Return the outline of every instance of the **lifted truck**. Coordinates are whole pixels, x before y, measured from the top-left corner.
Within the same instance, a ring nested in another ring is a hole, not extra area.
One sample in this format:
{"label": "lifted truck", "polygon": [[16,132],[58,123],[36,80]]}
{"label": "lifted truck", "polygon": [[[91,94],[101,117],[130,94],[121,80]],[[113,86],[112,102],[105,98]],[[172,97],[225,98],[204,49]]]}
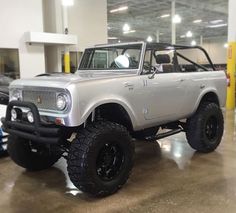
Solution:
{"label": "lifted truck", "polygon": [[[14,81],[10,86],[10,102],[7,109],[6,117],[2,119],[4,131],[9,133],[8,146],[9,153],[14,162],[28,170],[35,171],[50,168],[62,155],[67,159],[69,176],[74,185],[84,192],[97,196],[104,196],[114,193],[125,184],[130,174],[133,165],[134,145],[132,138],[153,141],[181,132],[185,132],[188,143],[195,150],[206,153],[214,151],[220,143],[223,133],[224,124],[222,112],[220,107],[224,107],[226,96],[226,76],[224,71],[215,71],[214,65],[204,49],[197,46],[193,47],[156,43],[133,42],[129,43],[96,46],[85,50],[78,71],[74,74],[53,74],[47,73],[31,79]],[[160,128],[169,130],[168,132],[157,134]],[[199,53],[193,54],[194,50]]]}

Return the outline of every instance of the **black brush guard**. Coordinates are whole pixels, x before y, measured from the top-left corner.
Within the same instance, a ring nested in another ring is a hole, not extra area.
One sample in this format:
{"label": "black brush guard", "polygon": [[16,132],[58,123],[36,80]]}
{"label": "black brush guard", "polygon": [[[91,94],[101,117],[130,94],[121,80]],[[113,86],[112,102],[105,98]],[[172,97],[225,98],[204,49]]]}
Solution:
{"label": "black brush guard", "polygon": [[[33,141],[40,143],[49,144],[56,144],[60,143],[62,137],[61,136],[61,127],[50,124],[46,124],[42,123],[40,117],[39,112],[35,104],[28,102],[15,101],[11,101],[8,105],[6,113],[6,117],[1,119],[1,120],[3,124],[3,131],[9,133],[9,135],[12,135],[27,139]],[[34,118],[34,123],[32,123],[26,122],[22,120],[12,121],[11,118],[11,111],[14,107],[24,107],[30,109],[33,114]]]}

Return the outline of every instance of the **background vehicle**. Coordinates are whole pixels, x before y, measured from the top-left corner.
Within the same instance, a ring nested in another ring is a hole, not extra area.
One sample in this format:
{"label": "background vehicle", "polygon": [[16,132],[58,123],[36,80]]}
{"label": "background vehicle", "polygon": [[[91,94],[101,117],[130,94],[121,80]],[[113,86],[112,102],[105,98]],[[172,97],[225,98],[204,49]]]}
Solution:
{"label": "background vehicle", "polygon": [[[133,164],[134,146],[132,137],[149,141],[160,139],[184,131],[191,147],[200,152],[212,152],[220,144],[223,132],[223,117],[220,107],[224,106],[226,95],[226,77],[224,71],[216,71],[207,53],[200,47],[190,47],[166,44],[136,42],[123,44],[97,46],[93,48],[86,49],[77,73],[73,74],[49,74],[31,79],[14,81],[10,87],[10,102],[7,109],[6,117],[2,121],[4,125],[4,130],[10,134],[8,142],[8,150],[11,157],[18,165],[33,171],[49,168],[63,155],[68,161],[68,173],[73,183],[81,190],[97,196],[104,196],[116,192],[128,180]],[[190,48],[201,51],[193,56],[189,54]],[[169,130],[167,132],[158,134],[160,128]]]}
{"label": "background vehicle", "polygon": [[[12,82],[12,79],[9,78],[4,76],[0,75],[0,117],[3,117],[5,115],[6,111],[6,107],[8,103],[9,99],[9,91],[8,87],[10,82]],[[3,132],[1,128],[0,129],[0,155],[5,154],[6,152],[6,148],[7,134]],[[0,124],[1,126],[1,121]]]}

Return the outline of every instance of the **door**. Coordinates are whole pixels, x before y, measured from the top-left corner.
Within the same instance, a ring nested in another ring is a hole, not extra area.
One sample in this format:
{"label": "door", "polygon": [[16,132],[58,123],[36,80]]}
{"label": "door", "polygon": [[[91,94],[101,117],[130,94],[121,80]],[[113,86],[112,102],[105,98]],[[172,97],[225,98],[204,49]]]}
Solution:
{"label": "door", "polygon": [[187,91],[186,87],[188,79],[186,79],[186,75],[183,73],[163,73],[161,74],[156,74],[153,79],[148,78],[151,76],[143,76],[144,84],[145,101],[144,106],[144,116],[146,120],[164,121],[168,121],[168,120],[172,121],[181,118],[182,114],[182,109],[186,103],[186,99],[185,99]]}

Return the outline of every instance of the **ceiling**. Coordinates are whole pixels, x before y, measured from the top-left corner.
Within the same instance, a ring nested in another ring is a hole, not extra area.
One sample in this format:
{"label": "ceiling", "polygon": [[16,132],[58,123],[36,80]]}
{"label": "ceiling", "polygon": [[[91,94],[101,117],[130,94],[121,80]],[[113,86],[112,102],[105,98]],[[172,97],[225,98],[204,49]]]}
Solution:
{"label": "ceiling", "polygon": [[[107,0],[108,14],[108,37],[115,37],[118,39],[112,40],[108,40],[111,42],[135,40],[145,40],[149,36],[156,40],[157,31],[159,31],[159,38],[160,42],[171,42],[171,17],[163,18],[159,17],[165,14],[171,14],[171,0]],[[211,23],[211,21],[218,20],[223,20],[216,24],[227,24],[228,12],[228,0],[176,0],[176,14],[180,15],[182,19],[181,23],[176,25],[176,37],[177,43],[187,44],[194,39],[198,44],[200,41],[200,36],[203,36],[203,40],[212,39],[218,39],[225,43],[227,36],[227,25],[222,27],[212,28],[208,27],[212,25],[217,25]],[[123,34],[122,28],[126,22],[130,25],[131,30],[135,30],[135,32],[127,34]],[[122,6],[128,6],[128,10],[115,13],[110,13],[110,10],[121,7]],[[193,34],[193,38],[180,38],[180,36],[185,34],[190,30]],[[202,23],[193,23],[193,20],[201,19]]]}

